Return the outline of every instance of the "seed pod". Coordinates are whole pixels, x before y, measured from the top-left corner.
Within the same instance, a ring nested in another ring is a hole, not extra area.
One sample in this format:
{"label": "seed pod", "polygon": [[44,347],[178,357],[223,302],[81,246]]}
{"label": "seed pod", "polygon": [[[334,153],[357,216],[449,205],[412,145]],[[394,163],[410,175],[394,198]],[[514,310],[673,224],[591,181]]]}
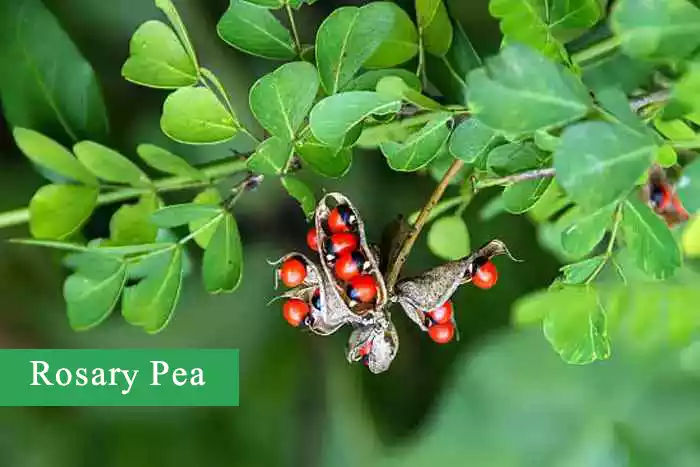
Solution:
{"label": "seed pod", "polygon": [[[357,234],[359,241],[358,250],[367,260],[370,264],[367,273],[372,276],[377,283],[377,298],[371,303],[352,303],[345,291],[346,287],[335,277],[333,263],[326,256],[326,252],[320,252],[321,272],[329,284],[333,284],[333,287],[327,287],[327,295],[336,303],[338,298],[343,305],[343,307],[338,302],[338,310],[334,313],[335,317],[342,315],[341,307],[353,314],[361,316],[380,309],[387,303],[388,295],[383,278],[380,273],[376,252],[369,246],[365,232],[364,224],[358,211],[350,201],[343,195],[339,193],[329,193],[319,201],[315,215],[315,225],[317,232],[317,245],[325,245],[331,234],[325,227],[329,216],[336,207],[343,206],[344,210],[349,211],[349,215],[353,222],[353,233]],[[348,318],[348,322],[356,321]]]}
{"label": "seed pod", "polygon": [[395,287],[395,296],[393,300],[401,304],[407,316],[423,330],[427,330],[424,312],[436,308],[450,299],[458,287],[462,284],[469,282],[480,265],[497,255],[507,255],[513,259],[504,243],[499,240],[492,240],[471,255],[462,259],[446,263],[430,270],[417,277],[404,279],[398,282]]}
{"label": "seed pod", "polygon": [[350,363],[362,361],[365,358],[368,369],[375,374],[384,372],[389,368],[397,353],[399,344],[398,335],[392,322],[384,314],[379,314],[373,322],[365,325],[361,325],[353,330],[349,339],[346,351],[346,357]]}

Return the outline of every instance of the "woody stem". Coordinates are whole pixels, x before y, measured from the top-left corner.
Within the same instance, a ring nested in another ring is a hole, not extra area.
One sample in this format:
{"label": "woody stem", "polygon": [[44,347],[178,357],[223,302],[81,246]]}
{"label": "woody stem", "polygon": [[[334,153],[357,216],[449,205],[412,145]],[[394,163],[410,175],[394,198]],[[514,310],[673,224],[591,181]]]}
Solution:
{"label": "woody stem", "polygon": [[403,266],[414,245],[416,240],[429,217],[431,210],[435,207],[442,197],[447,187],[452,179],[459,171],[463,167],[464,162],[460,160],[455,160],[449,168],[439,183],[422,209],[411,229],[410,233],[406,237],[401,245],[395,261],[389,266],[386,283],[388,291],[391,291],[396,283]]}

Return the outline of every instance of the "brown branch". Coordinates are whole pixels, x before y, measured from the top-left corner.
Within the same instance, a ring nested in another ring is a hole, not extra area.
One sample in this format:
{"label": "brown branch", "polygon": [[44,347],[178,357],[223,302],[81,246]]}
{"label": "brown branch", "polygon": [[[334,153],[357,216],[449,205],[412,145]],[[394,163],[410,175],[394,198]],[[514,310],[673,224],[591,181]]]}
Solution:
{"label": "brown branch", "polygon": [[429,199],[422,209],[415,223],[412,227],[410,232],[406,237],[401,246],[396,256],[396,260],[389,266],[386,283],[388,291],[391,291],[396,283],[402,268],[415,242],[427,220],[431,211],[440,200],[450,182],[463,166],[464,162],[460,160],[455,160],[449,168],[431,195]]}

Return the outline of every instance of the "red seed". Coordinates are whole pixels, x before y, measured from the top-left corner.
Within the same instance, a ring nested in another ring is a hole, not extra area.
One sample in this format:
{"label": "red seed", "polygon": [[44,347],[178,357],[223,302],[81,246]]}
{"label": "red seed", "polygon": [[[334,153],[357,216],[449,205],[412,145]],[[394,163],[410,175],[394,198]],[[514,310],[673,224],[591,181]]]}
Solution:
{"label": "red seed", "polygon": [[283,304],[283,316],[289,324],[295,327],[300,326],[304,319],[310,312],[308,304],[301,300],[297,299],[290,299]]}
{"label": "red seed", "polygon": [[279,270],[279,274],[280,278],[285,285],[286,286],[291,288],[300,285],[306,277],[307,273],[305,264],[300,259],[294,258],[290,258],[283,263]]}
{"label": "red seed", "polygon": [[316,228],[310,228],[306,235],[306,242],[309,248],[314,251],[318,251],[317,231]]}
{"label": "red seed", "polygon": [[345,281],[349,281],[361,274],[365,261],[364,256],[358,252],[354,252],[350,253],[345,253],[339,256],[335,264],[335,274],[338,279]]}
{"label": "red seed", "polygon": [[360,275],[351,280],[347,289],[347,294],[352,300],[363,303],[367,303],[371,302],[376,298],[377,292],[377,281],[370,275]]}
{"label": "red seed", "polygon": [[432,326],[428,329],[428,333],[431,339],[435,342],[439,344],[445,344],[449,342],[453,339],[455,332],[455,328],[453,322],[446,322],[448,323],[436,324]]}
{"label": "red seed", "polygon": [[350,232],[355,226],[357,221],[353,212],[347,205],[340,205],[333,209],[330,213],[327,220],[327,225],[330,232],[333,233]]}
{"label": "red seed", "polygon": [[451,321],[453,316],[453,307],[451,301],[448,300],[444,303],[435,309],[428,312],[428,316],[434,323],[439,324],[443,324]]}
{"label": "red seed", "polygon": [[473,284],[478,287],[482,289],[489,289],[495,285],[498,279],[498,272],[494,264],[490,260],[478,268],[472,279]]}
{"label": "red seed", "polygon": [[331,257],[335,258],[345,253],[350,253],[358,248],[359,242],[357,235],[352,233],[337,233],[332,235],[325,240],[324,247],[325,253]]}

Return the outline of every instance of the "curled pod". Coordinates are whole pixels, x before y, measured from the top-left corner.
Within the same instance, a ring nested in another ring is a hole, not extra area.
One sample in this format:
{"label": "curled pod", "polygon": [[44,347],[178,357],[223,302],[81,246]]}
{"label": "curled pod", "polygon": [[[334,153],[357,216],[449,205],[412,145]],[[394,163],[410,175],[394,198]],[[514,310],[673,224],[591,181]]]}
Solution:
{"label": "curled pod", "polygon": [[364,362],[371,372],[377,374],[388,370],[398,351],[399,341],[395,327],[388,317],[383,314],[377,314],[374,319],[366,324],[356,327],[351,334],[348,343],[346,354],[347,359],[350,363],[357,362]]}
{"label": "curled pod", "polygon": [[480,266],[496,255],[507,255],[512,259],[514,259],[503,242],[499,240],[492,240],[467,257],[446,263],[425,272],[419,276],[400,280],[395,287],[393,300],[400,304],[409,318],[413,321],[423,330],[427,330],[425,319],[425,312],[437,308],[451,298],[459,286],[470,281]]}
{"label": "curled pod", "polygon": [[319,284],[321,275],[318,267],[306,256],[300,253],[293,252],[283,256],[279,259],[273,262],[267,261],[271,266],[275,266],[277,271],[276,274],[275,288],[277,288],[280,277],[280,272],[283,266],[284,265],[296,260],[302,263],[305,268],[305,275],[303,279],[300,283],[300,285],[308,286],[317,285]]}
{"label": "curled pod", "polygon": [[[363,316],[370,312],[383,308],[388,300],[388,295],[384,280],[380,272],[377,251],[368,244],[363,221],[358,211],[348,198],[339,193],[329,193],[319,201],[315,214],[315,222],[321,267],[321,274],[336,287],[327,287],[328,295],[338,296],[352,314]],[[359,252],[369,263],[363,274],[371,276],[376,284],[376,297],[367,303],[351,298],[346,284],[335,275],[335,251],[326,251],[333,243],[332,238],[339,235],[357,235],[357,247],[355,251]],[[342,212],[343,221],[348,220],[346,229],[339,233],[337,224],[338,212]],[[334,214],[333,229],[329,228],[329,219]]]}

